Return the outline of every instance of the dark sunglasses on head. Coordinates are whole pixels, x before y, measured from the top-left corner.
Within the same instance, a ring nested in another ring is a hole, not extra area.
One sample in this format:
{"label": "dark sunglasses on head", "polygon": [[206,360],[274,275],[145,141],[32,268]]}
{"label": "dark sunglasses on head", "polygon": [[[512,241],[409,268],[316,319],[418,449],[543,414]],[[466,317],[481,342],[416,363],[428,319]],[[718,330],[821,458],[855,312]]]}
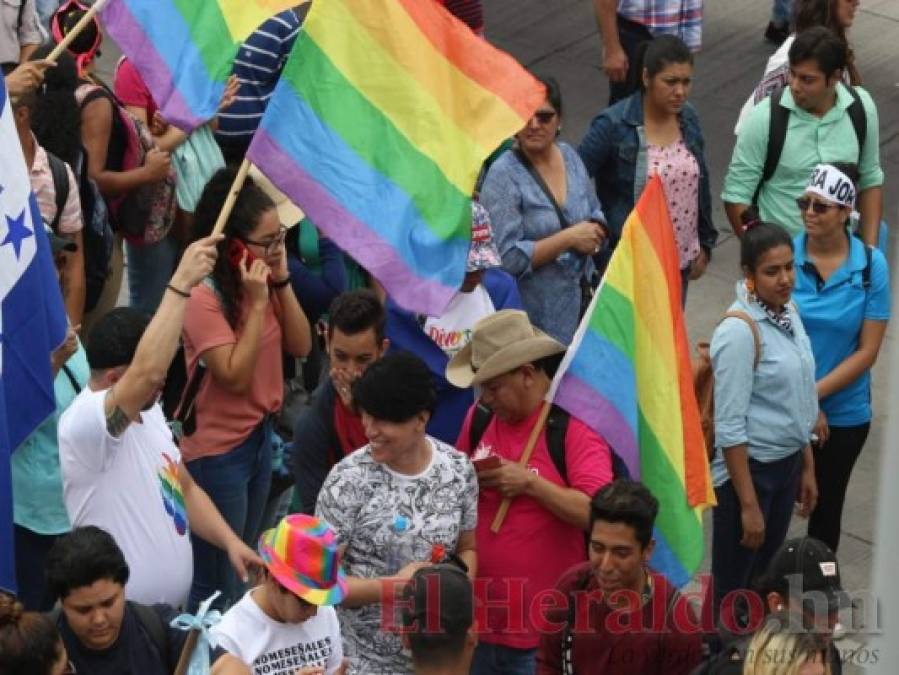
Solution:
{"label": "dark sunglasses on head", "polygon": [[833,208],[839,208],[839,205],[815,201],[805,197],[797,198],[796,202],[801,212],[806,212],[810,207],[816,215],[823,215]]}
{"label": "dark sunglasses on head", "polygon": [[548,124],[553,120],[556,115],[556,111],[538,111],[534,113],[534,118],[541,124]]}

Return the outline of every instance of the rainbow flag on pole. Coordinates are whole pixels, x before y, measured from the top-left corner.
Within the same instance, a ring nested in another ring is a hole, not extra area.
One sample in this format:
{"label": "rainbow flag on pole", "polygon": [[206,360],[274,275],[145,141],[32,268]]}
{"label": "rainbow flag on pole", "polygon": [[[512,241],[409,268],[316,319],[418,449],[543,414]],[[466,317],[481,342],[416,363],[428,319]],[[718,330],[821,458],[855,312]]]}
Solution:
{"label": "rainbow flag on pole", "polygon": [[166,120],[189,132],[215,115],[239,47],[247,37],[267,19],[283,10],[301,4],[300,0],[111,0],[100,12],[104,27],[139,72]]}
{"label": "rainbow flag on pole", "polygon": [[686,584],[700,566],[705,550],[701,516],[703,508],[715,504],[698,408],[694,393],[689,348],[682,309],[679,262],[661,179],[653,176],[630,215],[602,283],[568,350],[550,394],[554,401],[601,434],[625,462],[633,478],[641,480],[661,502],[656,525],[653,567],[679,586]]}
{"label": "rainbow flag on pole", "polygon": [[433,0],[315,0],[247,156],[274,183],[304,210],[311,220],[378,279],[399,304],[413,311],[439,314],[462,283],[470,238],[471,195],[482,162],[502,141],[522,128],[546,95],[543,87],[509,56],[490,46]]}

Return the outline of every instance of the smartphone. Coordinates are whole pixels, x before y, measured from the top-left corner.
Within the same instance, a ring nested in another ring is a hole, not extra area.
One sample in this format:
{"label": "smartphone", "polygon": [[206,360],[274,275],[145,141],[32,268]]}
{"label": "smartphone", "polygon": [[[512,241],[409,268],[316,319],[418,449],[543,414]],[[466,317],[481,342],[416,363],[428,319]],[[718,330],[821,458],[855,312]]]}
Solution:
{"label": "smartphone", "polygon": [[228,247],[228,256],[230,264],[236,269],[240,269],[240,264],[244,257],[244,253],[246,253],[246,260],[245,264],[248,269],[257,258],[240,239],[235,237],[230,240]]}
{"label": "smartphone", "polygon": [[492,455],[487,457],[473,461],[473,464],[477,472],[499,468],[502,464],[502,461],[500,457],[496,455]]}

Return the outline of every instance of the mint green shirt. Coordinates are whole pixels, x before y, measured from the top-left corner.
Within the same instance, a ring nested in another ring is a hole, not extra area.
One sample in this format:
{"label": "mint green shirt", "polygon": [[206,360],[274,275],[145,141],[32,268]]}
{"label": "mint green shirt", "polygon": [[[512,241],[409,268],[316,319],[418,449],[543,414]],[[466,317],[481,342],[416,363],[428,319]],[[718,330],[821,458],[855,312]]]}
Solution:
{"label": "mint green shirt", "polygon": [[[856,88],[866,113],[867,125],[865,144],[859,161],[858,141],[847,110],[854,98],[841,82],[837,86],[837,100],[835,106],[820,118],[798,107],[794,101],[790,89],[784,89],[780,104],[791,110],[787,135],[778,166],[770,180],[763,186],[759,196],[758,207],[762,220],[783,225],[793,237],[803,231],[803,222],[795,200],[803,194],[813,168],[819,163],[840,162],[859,163],[859,192],[882,185],[884,178],[879,156],[879,122],[876,108],[870,95],[860,87]],[[722,198],[726,203],[750,204],[763,171],[767,149],[771,97],[760,102],[749,114],[740,130],[724,183]]]}
{"label": "mint green shirt", "polygon": [[[55,378],[54,385],[57,410],[13,452],[11,462],[15,524],[42,535],[56,535],[68,532],[71,527],[64,503],[57,434],[58,419],[75,398],[77,393],[65,371],[61,369]],[[84,348],[79,342],[77,353],[70,357],[66,365],[81,388],[85,387],[89,376],[89,369]]]}

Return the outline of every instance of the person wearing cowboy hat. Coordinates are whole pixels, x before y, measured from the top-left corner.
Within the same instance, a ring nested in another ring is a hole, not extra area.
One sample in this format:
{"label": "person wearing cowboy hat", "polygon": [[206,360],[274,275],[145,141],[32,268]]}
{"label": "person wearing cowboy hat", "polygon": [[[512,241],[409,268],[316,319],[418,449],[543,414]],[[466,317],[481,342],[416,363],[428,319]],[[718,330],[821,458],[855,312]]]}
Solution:
{"label": "person wearing cowboy hat", "polygon": [[450,384],[445,377],[446,366],[450,359],[469,342],[474,324],[498,310],[523,308],[516,282],[502,267],[502,262],[495,243],[488,213],[478,202],[472,201],[472,240],[464,278],[461,286],[440,316],[429,316],[406,311],[388,296],[386,303],[387,318],[386,333],[391,351],[400,350],[410,351],[425,361],[434,376],[437,393],[437,405],[428,425],[428,433],[449,444],[454,443],[466,413],[474,398],[473,388],[461,389]]}
{"label": "person wearing cowboy hat", "polygon": [[[472,674],[534,672],[539,631],[532,621],[531,603],[544,591],[552,589],[562,572],[586,558],[584,533],[589,525],[590,497],[613,478],[611,452],[605,441],[583,423],[555,408],[525,467],[518,463],[551,386],[551,377],[566,347],[533,326],[523,310],[502,310],[480,321],[474,328],[471,341],[447,364],[446,379],[457,387],[481,386],[481,398],[469,411],[455,446],[472,457],[477,468],[480,491],[476,537],[479,564],[478,577],[483,580],[488,605],[486,626],[475,652]],[[556,465],[548,442],[550,426],[561,430],[565,464]],[[514,499],[499,532],[490,529],[503,499]],[[470,432],[476,424],[484,425],[477,435]],[[523,606],[510,607],[509,597]]]}
{"label": "person wearing cowboy hat", "polygon": [[317,518],[302,514],[291,514],[260,536],[258,551],[265,565],[262,581],[229,610],[211,632],[220,646],[240,658],[258,673],[298,673],[302,675],[341,675],[346,672],[339,623],[334,607],[347,596],[347,584],[335,533],[327,524]]}

